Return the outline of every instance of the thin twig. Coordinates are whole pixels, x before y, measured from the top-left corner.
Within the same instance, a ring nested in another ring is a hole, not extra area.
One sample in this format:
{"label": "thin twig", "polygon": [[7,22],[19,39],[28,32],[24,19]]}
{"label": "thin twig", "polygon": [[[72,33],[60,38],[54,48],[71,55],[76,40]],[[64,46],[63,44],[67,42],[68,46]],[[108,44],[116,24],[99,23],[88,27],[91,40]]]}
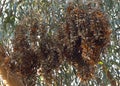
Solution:
{"label": "thin twig", "polygon": [[3,10],[3,8],[5,4],[6,0],[4,0],[1,8],[0,9],[0,16]]}

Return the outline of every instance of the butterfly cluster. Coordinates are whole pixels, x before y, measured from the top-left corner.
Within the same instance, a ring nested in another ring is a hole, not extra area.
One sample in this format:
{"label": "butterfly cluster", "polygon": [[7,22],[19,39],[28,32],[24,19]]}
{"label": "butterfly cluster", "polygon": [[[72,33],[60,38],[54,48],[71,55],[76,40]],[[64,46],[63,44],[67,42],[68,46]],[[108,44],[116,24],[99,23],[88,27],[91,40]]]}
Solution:
{"label": "butterfly cluster", "polygon": [[[79,76],[81,80],[85,81],[90,80],[93,76],[94,78],[95,66],[100,60],[100,55],[104,49],[105,49],[108,44],[110,40],[110,36],[111,32],[109,22],[105,13],[104,13],[99,9],[91,9],[93,8],[85,9],[77,7],[70,7],[72,6],[68,7],[68,10],[66,14],[66,21],[61,31],[63,31],[59,34],[59,38],[61,39],[61,43],[63,43],[64,53],[65,51],[64,55],[69,63],[75,67],[78,71],[78,76]],[[61,34],[61,33],[64,34],[61,38]],[[73,9],[70,9],[71,8]]]}
{"label": "butterfly cluster", "polygon": [[[69,6],[68,6],[66,11],[65,20],[57,30],[52,34],[49,33],[46,25],[39,23],[40,21],[36,19],[29,19],[29,18],[22,21],[23,23],[17,26],[15,30],[15,33],[13,41],[13,51],[10,57],[11,59],[9,63],[9,68],[12,72],[17,74],[23,78],[23,82],[28,86],[34,86],[35,84],[37,72],[39,72],[40,76],[44,76],[44,77],[46,81],[50,81],[55,78],[53,77],[55,76],[54,71],[60,70],[59,69],[60,65],[65,61],[70,65],[76,68],[78,77],[83,81],[85,81],[90,80],[93,76],[94,78],[95,67],[100,60],[100,55],[104,49],[105,49],[108,44],[110,40],[110,34],[111,32],[109,22],[107,18],[106,14],[99,9],[91,9],[93,8],[85,9],[74,6],[73,7]],[[26,23],[31,23],[27,27]]]}

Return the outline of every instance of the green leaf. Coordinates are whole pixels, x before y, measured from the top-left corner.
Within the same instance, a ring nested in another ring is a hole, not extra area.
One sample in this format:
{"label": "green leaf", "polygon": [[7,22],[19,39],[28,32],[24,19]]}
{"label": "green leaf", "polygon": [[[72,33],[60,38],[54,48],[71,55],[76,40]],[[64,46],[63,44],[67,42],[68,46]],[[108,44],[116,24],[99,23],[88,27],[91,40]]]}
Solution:
{"label": "green leaf", "polygon": [[103,65],[103,62],[101,61],[98,62],[99,65]]}

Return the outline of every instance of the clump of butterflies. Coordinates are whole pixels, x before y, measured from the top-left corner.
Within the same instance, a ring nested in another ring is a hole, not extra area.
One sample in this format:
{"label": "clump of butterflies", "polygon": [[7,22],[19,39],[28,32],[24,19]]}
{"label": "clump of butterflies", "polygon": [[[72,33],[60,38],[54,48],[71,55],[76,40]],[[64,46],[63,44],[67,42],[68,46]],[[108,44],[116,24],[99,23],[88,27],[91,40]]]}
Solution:
{"label": "clump of butterflies", "polygon": [[[53,80],[55,75],[53,71],[58,71],[61,65],[65,62],[70,65],[74,67],[77,71],[77,76],[83,81],[87,81],[94,77],[95,70],[95,66],[97,65],[100,60],[100,55],[103,51],[108,45],[110,40],[111,29],[110,28],[109,21],[106,14],[98,8],[98,9],[91,8],[88,4],[87,7],[89,8],[83,8],[79,6],[76,6],[70,3],[66,10],[65,20],[57,30],[52,33],[54,34],[49,34],[46,28],[47,28],[44,24],[40,24],[37,20],[33,19],[29,20],[29,19],[24,21],[24,23],[17,26],[15,30],[15,35],[13,41],[13,51],[10,57],[11,59],[8,64],[9,70],[10,70],[14,73],[19,74],[17,75],[23,77],[28,86],[33,86],[35,85],[34,80],[36,80],[36,75],[39,71],[39,75],[45,77],[43,78],[47,81]],[[31,25],[26,27],[25,22],[32,21]]]}

